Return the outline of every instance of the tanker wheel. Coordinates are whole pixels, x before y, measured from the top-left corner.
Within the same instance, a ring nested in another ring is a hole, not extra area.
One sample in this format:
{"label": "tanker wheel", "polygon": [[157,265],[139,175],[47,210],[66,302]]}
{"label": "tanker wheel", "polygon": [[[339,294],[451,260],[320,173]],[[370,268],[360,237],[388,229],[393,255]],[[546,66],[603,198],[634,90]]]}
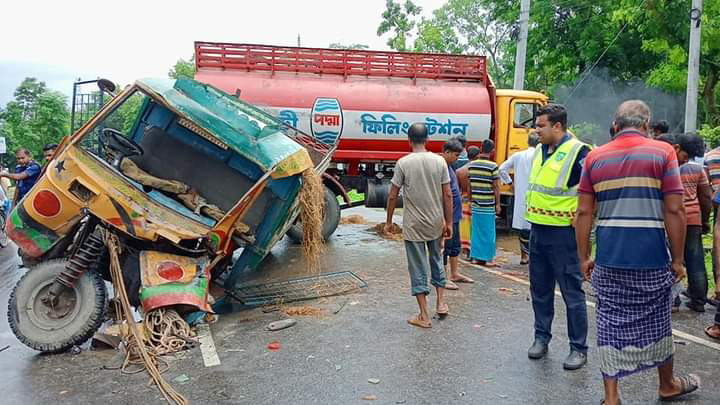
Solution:
{"label": "tanker wheel", "polygon": [[[325,198],[325,212],[322,233],[323,240],[327,241],[337,228],[340,221],[341,212],[340,205],[335,194],[325,186],[324,200]],[[302,223],[298,215],[298,218],[294,224],[290,227],[287,233],[294,243],[301,243],[303,239],[303,232]]]}
{"label": "tanker wheel", "polygon": [[53,284],[56,275],[65,269],[66,260],[61,259],[44,262],[29,269],[16,285],[9,300],[8,315],[9,324],[16,337],[25,345],[35,350],[48,353],[59,353],[84,342],[93,336],[105,319],[107,293],[104,282],[98,274],[92,271],[86,271],[75,284],[73,288],[67,289],[59,296],[56,305],[51,306],[44,297]]}

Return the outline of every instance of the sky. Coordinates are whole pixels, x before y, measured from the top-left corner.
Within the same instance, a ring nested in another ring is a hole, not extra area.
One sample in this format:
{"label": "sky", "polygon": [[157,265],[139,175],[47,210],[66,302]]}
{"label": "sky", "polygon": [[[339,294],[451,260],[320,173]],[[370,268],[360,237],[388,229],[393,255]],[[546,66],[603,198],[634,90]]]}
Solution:
{"label": "sky", "polygon": [[[194,41],[211,41],[295,46],[300,34],[301,46],[326,47],[332,43],[352,44],[357,43],[368,45],[370,49],[387,50],[387,35],[381,38],[376,35],[386,0],[288,0],[236,1],[204,0],[200,1],[128,0],[120,2],[75,0],[66,2],[53,2],[33,0],[9,0],[4,2],[0,28],[0,107],[11,100],[15,89],[25,77],[36,77],[50,88],[71,96],[73,82],[79,78],[86,80],[105,77],[123,86],[143,77],[164,77],[179,58],[189,59],[192,55]],[[414,0],[427,17],[446,0]]]}

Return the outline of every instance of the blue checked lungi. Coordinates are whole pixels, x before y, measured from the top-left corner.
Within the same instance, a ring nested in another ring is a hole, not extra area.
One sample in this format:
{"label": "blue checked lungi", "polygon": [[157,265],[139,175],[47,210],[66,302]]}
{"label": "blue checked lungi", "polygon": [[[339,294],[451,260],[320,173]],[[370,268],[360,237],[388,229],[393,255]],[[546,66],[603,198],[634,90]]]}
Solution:
{"label": "blue checked lungi", "polygon": [[472,207],[472,228],[470,252],[471,260],[492,261],[496,255],[496,233],[495,212],[493,208],[489,210],[480,208]]}
{"label": "blue checked lungi", "polygon": [[604,378],[620,378],[650,368],[655,367],[671,359],[674,352],[671,324],[671,288],[674,282],[674,276],[669,268],[651,269],[619,269],[596,265],[592,277],[592,285],[597,294],[597,341],[600,357],[600,368]]}

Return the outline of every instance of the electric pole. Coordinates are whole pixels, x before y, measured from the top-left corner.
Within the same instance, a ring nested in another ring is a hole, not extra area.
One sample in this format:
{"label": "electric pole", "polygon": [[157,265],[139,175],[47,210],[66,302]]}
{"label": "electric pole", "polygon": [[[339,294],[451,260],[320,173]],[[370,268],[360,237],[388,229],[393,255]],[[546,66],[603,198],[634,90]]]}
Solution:
{"label": "electric pole", "polygon": [[519,21],[520,25],[520,30],[516,53],[514,84],[513,88],[516,90],[524,90],[524,82],[526,59],[526,55],[528,35],[528,31],[530,7],[530,0],[521,0],[520,19]]}
{"label": "electric pole", "polygon": [[698,92],[701,31],[701,20],[703,4],[702,0],[693,0],[690,15],[690,33],[689,48],[688,71],[688,77],[686,98],[685,121],[685,132],[694,132],[697,128],[697,114]]}

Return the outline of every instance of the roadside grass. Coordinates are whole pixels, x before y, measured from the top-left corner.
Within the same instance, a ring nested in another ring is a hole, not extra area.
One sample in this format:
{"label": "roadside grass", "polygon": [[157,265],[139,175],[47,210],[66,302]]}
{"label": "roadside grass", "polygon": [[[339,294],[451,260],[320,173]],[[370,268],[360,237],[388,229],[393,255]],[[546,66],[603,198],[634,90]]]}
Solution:
{"label": "roadside grass", "polygon": [[715,282],[712,266],[712,255],[711,251],[713,243],[713,234],[707,234],[703,236],[703,246],[706,252],[705,255],[705,268],[707,273],[709,284],[708,292],[713,296],[716,287]]}

